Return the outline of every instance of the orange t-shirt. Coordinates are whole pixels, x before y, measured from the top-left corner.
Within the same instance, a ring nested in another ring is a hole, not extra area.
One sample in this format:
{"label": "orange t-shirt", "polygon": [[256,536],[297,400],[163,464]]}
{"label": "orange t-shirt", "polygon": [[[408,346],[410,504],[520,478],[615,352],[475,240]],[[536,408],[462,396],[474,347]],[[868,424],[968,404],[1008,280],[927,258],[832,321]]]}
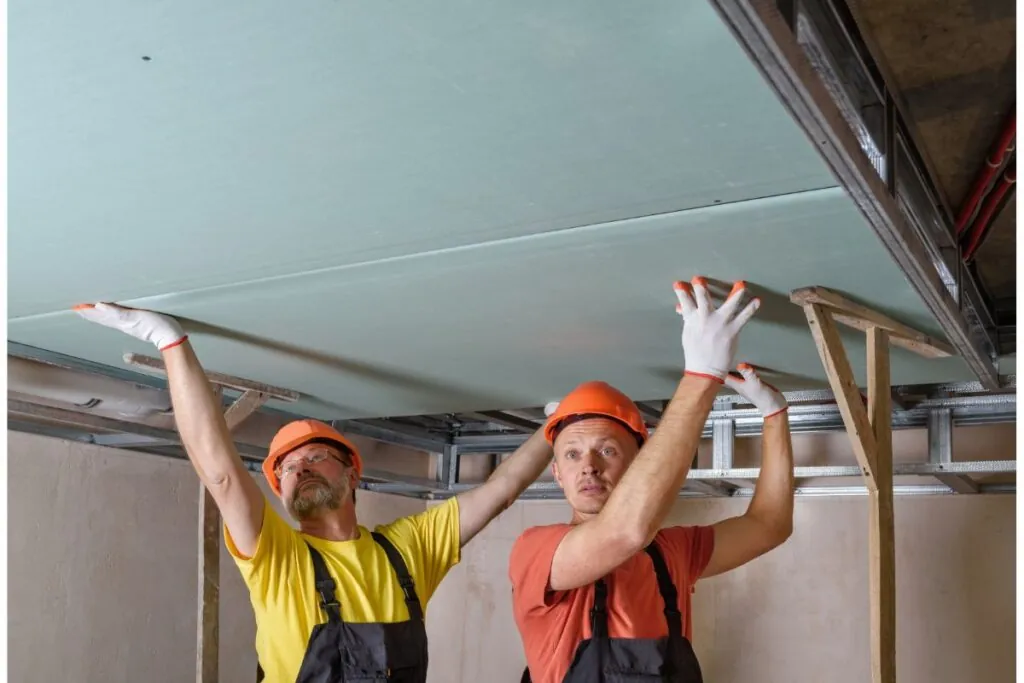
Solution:
{"label": "orange t-shirt", "polygon": [[[594,584],[567,591],[553,592],[548,587],[553,554],[572,527],[569,523],[528,528],[516,541],[511,552],[509,573],[512,585],[513,612],[523,643],[533,683],[561,683],[573,660],[579,643],[591,637],[589,612],[594,602]],[[642,550],[606,576],[609,638],[661,638],[668,634],[663,600],[659,592],[652,561]],[[678,526],[660,530],[655,538],[677,590],[684,635],[692,639],[691,598],[693,586],[709,562],[714,542],[714,529],[709,526]]]}

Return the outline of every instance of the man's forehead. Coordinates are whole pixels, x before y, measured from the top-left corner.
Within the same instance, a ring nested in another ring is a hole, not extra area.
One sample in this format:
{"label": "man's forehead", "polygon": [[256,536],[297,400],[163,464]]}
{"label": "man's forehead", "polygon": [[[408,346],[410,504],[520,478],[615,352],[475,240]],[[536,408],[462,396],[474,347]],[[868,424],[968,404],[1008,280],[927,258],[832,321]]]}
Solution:
{"label": "man's forehead", "polygon": [[555,442],[570,442],[583,440],[590,441],[613,439],[617,441],[623,440],[630,441],[634,440],[630,432],[619,422],[610,418],[594,417],[575,422],[564,427],[558,436]]}
{"label": "man's forehead", "polygon": [[327,451],[332,454],[340,457],[342,454],[341,449],[331,444],[322,442],[311,442],[302,445],[289,452],[284,456],[283,461],[291,460],[313,452],[322,451]]}

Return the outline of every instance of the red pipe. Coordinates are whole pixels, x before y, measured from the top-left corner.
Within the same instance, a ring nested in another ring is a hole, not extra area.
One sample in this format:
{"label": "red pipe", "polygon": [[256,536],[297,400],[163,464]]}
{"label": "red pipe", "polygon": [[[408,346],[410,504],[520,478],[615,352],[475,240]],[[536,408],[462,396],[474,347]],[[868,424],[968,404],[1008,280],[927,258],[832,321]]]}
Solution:
{"label": "red pipe", "polygon": [[973,256],[982,243],[992,222],[996,210],[1002,206],[1002,201],[1006,194],[1015,186],[1015,160],[1011,160],[1004,173],[996,186],[986,198],[985,202],[971,228],[970,234],[967,238],[967,246],[963,254],[964,261],[969,261]]}
{"label": "red pipe", "polygon": [[1015,104],[992,151],[975,180],[971,191],[961,208],[956,220],[956,233],[959,238],[970,224],[981,201],[987,192],[991,181],[1013,150],[1015,141]]}

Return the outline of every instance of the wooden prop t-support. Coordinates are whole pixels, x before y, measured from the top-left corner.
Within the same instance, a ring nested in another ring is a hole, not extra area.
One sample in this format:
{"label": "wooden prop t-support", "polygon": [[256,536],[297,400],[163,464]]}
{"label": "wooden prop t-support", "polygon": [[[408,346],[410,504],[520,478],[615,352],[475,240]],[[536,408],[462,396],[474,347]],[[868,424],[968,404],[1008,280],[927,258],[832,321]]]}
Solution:
{"label": "wooden prop t-support", "polygon": [[[803,308],[857,459],[862,470],[870,501],[869,556],[871,634],[871,667],[873,683],[893,683],[895,679],[895,550],[893,504],[891,401],[889,342],[928,358],[946,357],[954,353],[950,346],[824,288],[810,287],[792,291],[790,300]],[[865,407],[839,334],[836,322],[864,331],[867,336],[868,397]]]}
{"label": "wooden prop t-support", "polygon": [[[210,493],[200,483],[198,576],[199,584],[196,677],[197,683],[218,683],[219,617],[219,573],[221,517]],[[271,398],[292,402],[300,398],[297,392],[218,373],[206,373],[209,381],[220,397],[225,388],[241,391],[241,395],[226,409],[224,418],[231,432]],[[135,354],[126,354],[123,359],[128,365],[167,372],[161,359]]]}

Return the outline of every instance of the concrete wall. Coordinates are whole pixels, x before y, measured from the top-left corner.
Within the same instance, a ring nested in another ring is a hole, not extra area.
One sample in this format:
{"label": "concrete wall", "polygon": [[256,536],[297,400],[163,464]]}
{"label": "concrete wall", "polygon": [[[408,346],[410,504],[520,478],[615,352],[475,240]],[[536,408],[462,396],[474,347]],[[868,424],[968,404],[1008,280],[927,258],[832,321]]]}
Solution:
{"label": "concrete wall", "polygon": [[[51,683],[58,681],[105,683],[136,681],[178,683],[195,678],[199,480],[187,462],[18,433],[8,432],[8,643],[10,680],[19,683]],[[253,683],[255,679],[254,623],[245,588],[229,556],[221,549],[220,676],[221,683]],[[356,499],[361,523],[368,526],[424,510],[423,502],[360,491]],[[383,449],[374,455],[385,459]]]}

